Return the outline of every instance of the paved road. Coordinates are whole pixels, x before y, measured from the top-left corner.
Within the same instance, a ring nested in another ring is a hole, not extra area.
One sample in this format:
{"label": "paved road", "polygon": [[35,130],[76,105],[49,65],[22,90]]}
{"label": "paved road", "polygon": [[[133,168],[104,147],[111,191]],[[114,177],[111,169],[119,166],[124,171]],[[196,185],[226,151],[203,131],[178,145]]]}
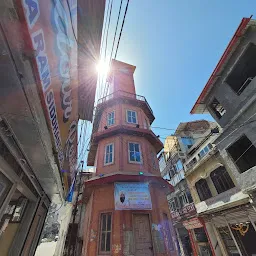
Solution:
{"label": "paved road", "polygon": [[55,249],[57,242],[44,242],[46,243],[41,243],[37,248],[35,255],[36,256],[53,256],[54,254]]}

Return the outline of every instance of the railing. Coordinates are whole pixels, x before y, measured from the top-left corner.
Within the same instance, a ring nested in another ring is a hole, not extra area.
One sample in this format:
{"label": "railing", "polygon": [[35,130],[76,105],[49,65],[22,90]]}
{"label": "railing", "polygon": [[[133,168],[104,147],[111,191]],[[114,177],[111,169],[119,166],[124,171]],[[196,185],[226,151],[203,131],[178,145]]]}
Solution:
{"label": "railing", "polygon": [[97,103],[98,105],[106,102],[114,98],[121,97],[125,97],[134,99],[145,102],[147,106],[152,114],[153,116],[153,112],[147,101],[145,97],[140,95],[134,94],[128,92],[122,91],[118,90],[120,91],[117,91],[104,97],[99,99]]}
{"label": "railing", "polygon": [[[218,150],[215,148],[213,148],[209,150],[204,156],[197,158],[195,156],[193,157],[196,158],[196,161],[190,160],[190,162],[186,163],[185,164],[186,167],[185,172],[187,172],[191,171],[191,169],[195,168],[195,167],[200,165],[201,163],[207,159],[213,155],[211,154],[213,154]],[[192,157],[189,159],[193,159]]]}

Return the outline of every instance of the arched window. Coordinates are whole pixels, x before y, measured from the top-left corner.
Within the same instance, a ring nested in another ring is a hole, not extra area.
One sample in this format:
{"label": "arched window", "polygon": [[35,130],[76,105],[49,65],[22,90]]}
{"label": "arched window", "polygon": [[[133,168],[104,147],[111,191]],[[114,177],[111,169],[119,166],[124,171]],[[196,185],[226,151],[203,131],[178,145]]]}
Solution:
{"label": "arched window", "polygon": [[230,177],[229,173],[227,171],[224,167],[219,167],[212,172],[211,172],[210,176],[213,182],[216,189],[219,194],[228,190],[234,187],[236,187],[235,186],[231,178]]}
{"label": "arched window", "polygon": [[207,199],[212,197],[212,195],[206,180],[204,179],[200,179],[199,181],[195,183],[195,186],[197,190],[200,200],[203,201]]}

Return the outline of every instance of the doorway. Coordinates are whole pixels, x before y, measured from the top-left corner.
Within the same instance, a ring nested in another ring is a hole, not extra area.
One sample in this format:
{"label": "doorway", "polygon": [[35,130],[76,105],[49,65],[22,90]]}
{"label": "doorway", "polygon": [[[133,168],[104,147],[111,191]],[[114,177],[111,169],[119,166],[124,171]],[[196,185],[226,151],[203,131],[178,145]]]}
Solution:
{"label": "doorway", "polygon": [[133,217],[134,240],[135,242],[135,256],[152,256],[154,255],[153,250],[153,246],[151,232],[150,223],[148,214],[134,214]]}
{"label": "doorway", "polygon": [[243,255],[247,256],[256,255],[256,248],[255,244],[256,236],[256,232],[252,224],[251,223],[248,223],[244,224],[244,229],[248,230],[242,235],[241,234],[239,231],[234,229],[234,226],[231,227],[236,240],[237,240],[238,243],[240,248],[242,251]]}

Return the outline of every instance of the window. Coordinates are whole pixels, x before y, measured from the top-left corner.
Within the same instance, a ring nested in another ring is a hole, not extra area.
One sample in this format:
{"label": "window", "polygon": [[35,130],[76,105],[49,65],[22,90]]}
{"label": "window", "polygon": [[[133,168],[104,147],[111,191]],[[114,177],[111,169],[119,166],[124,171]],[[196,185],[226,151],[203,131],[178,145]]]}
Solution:
{"label": "window", "polygon": [[180,205],[182,207],[188,204],[189,202],[187,198],[185,193],[183,192],[182,192],[179,197]]}
{"label": "window", "polygon": [[245,89],[256,75],[256,60],[255,62],[256,56],[256,45],[252,43],[251,42],[237,63],[231,73],[228,77],[226,81],[229,86],[234,90],[237,95],[240,95]]}
{"label": "window", "polygon": [[175,166],[176,172],[178,172],[183,169],[183,166],[181,160],[180,159],[176,162]]}
{"label": "window", "polygon": [[189,190],[186,191],[187,198],[189,203],[192,203],[193,201],[191,194]]}
{"label": "window", "polygon": [[175,211],[176,210],[176,206],[174,200],[169,200],[169,202],[168,200],[169,206],[171,210],[171,211]]}
{"label": "window", "polygon": [[220,167],[218,168],[212,172],[211,172],[210,176],[213,182],[216,189],[219,194],[228,190],[234,187],[236,187],[235,186],[227,171],[224,167]]}
{"label": "window", "polygon": [[181,208],[179,206],[178,198],[176,197],[174,197],[174,200],[176,208],[177,209]]}
{"label": "window", "polygon": [[227,150],[233,160],[237,166],[240,172],[242,173],[246,171],[254,166],[256,166],[256,149],[255,147],[249,139],[244,135],[242,137],[230,146]]}
{"label": "window", "polygon": [[140,145],[137,143],[129,143],[129,162],[136,163],[141,163],[142,161],[142,159],[140,149]]}
{"label": "window", "polygon": [[201,201],[207,200],[207,199],[212,197],[212,195],[206,180],[204,179],[200,179],[199,181],[195,183],[195,186],[197,190],[199,197]]}
{"label": "window", "polygon": [[170,209],[172,210],[170,211],[177,211],[175,210],[179,208],[179,205],[177,197],[175,197],[173,198],[168,201]]}
{"label": "window", "polygon": [[192,146],[194,143],[194,139],[191,137],[181,137],[181,139],[182,143],[188,147],[188,148],[192,147]]}
{"label": "window", "polygon": [[226,112],[226,111],[216,98],[214,98],[210,105],[210,107],[217,117],[218,118],[220,119]]}
{"label": "window", "polygon": [[127,116],[127,122],[130,123],[137,124],[137,112],[135,111],[127,110],[127,114],[126,112]]}
{"label": "window", "polygon": [[113,143],[111,144],[106,145],[105,150],[105,155],[104,164],[106,165],[108,164],[112,164],[114,161],[114,145]]}
{"label": "window", "polygon": [[169,173],[171,178],[176,174],[175,167],[174,166],[170,168]]}
{"label": "window", "polygon": [[207,154],[210,150],[212,148],[211,144],[209,144],[201,150],[198,155],[200,158],[201,158]]}
{"label": "window", "polygon": [[107,126],[109,126],[114,125],[115,121],[115,112],[114,111],[107,114]]}
{"label": "window", "polygon": [[170,180],[170,176],[168,172],[167,174],[163,176],[163,180],[164,179],[168,181]]}
{"label": "window", "polygon": [[111,229],[112,224],[111,213],[104,213],[102,214],[101,215],[101,221],[100,238],[100,246],[99,251],[102,252],[111,252],[111,235],[112,227]]}

